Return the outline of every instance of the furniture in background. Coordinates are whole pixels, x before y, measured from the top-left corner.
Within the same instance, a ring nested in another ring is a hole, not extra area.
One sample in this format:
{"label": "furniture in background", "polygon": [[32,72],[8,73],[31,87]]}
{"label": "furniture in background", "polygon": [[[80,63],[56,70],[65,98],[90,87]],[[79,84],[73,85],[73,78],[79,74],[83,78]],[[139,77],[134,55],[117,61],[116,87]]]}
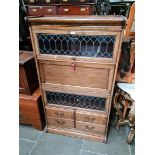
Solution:
{"label": "furniture in background", "polygon": [[110,111],[114,85],[122,40],[124,18],[121,16],[56,16],[52,17],[41,17],[39,18],[27,17],[30,26],[31,38],[33,45],[33,50],[35,55],[40,85],[43,96],[44,107],[46,112],[47,132],[52,133],[59,134],[92,140],[106,142]]}
{"label": "furniture in background", "polygon": [[32,95],[28,95],[21,93],[19,95],[19,122],[20,124],[24,124],[33,125],[31,126],[39,130],[43,130],[45,126],[45,121],[44,110],[42,102],[41,93],[39,87]]}
{"label": "furniture in background", "polygon": [[133,83],[135,78],[135,27],[134,29],[135,25],[135,4],[134,2],[130,9],[129,18],[127,19],[126,26],[124,32],[122,48],[122,50],[119,65],[116,81],[118,82],[122,82]]}
{"label": "furniture in background", "polygon": [[121,83],[117,83],[116,87],[115,88],[114,98],[113,100],[114,106],[116,110],[117,119],[116,124],[116,129],[119,129],[120,126],[124,124],[128,124],[130,128],[130,132],[129,132],[127,141],[130,145],[135,135],[135,94],[134,89],[135,91],[135,85],[133,84]]}
{"label": "furniture in background", "polygon": [[124,36],[127,37],[129,36],[134,37],[135,35],[135,2],[131,7],[128,19],[126,23],[126,27],[124,32]]}
{"label": "furniture in background", "polygon": [[133,40],[132,42],[132,40],[128,42],[123,42],[122,45],[122,50],[119,62],[119,65],[117,73],[116,82],[117,82],[134,83],[135,77],[135,41]]}
{"label": "furniture in background", "polygon": [[19,91],[20,93],[24,93],[28,95],[31,95],[39,86],[37,72],[36,68],[35,63],[34,55],[32,51],[20,51],[19,54]]}
{"label": "furniture in background", "polygon": [[43,130],[45,126],[45,119],[43,106],[42,102],[41,95],[40,91],[38,87],[39,87],[37,72],[35,62],[34,55],[32,51],[20,51],[19,54],[19,123],[22,124],[27,124],[31,125],[35,128],[39,130]]}
{"label": "furniture in background", "polygon": [[42,0],[36,1],[28,0],[27,3],[28,4],[27,11],[27,16],[47,16],[64,15],[93,15],[94,13],[94,5],[93,0]]}

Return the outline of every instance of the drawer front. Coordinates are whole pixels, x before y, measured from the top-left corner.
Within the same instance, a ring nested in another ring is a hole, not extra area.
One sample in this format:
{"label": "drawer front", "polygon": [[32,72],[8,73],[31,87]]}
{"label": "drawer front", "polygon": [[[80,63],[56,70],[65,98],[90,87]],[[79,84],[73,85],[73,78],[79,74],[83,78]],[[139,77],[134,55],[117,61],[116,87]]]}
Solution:
{"label": "drawer front", "polygon": [[47,116],[52,117],[64,118],[69,119],[74,119],[74,111],[75,110],[71,109],[66,108],[68,109],[63,108],[49,107],[51,108],[47,107],[46,106],[46,110]]}
{"label": "drawer front", "polygon": [[74,121],[72,120],[65,119],[59,118],[47,117],[48,126],[51,127],[49,126],[53,127],[52,126],[63,128],[74,128]]}
{"label": "drawer front", "polygon": [[86,5],[84,6],[60,6],[59,8],[59,12],[58,10],[59,14],[60,15],[92,15],[93,14],[93,10],[91,6],[87,5],[89,6]]}
{"label": "drawer front", "polygon": [[56,7],[54,6],[46,6],[48,7],[44,7],[42,8],[44,16],[47,16],[56,15]]}
{"label": "drawer front", "polygon": [[88,132],[97,133],[104,134],[105,132],[105,130],[106,126],[104,125],[99,125],[91,123],[82,122],[80,121],[76,121],[76,125],[75,125],[78,130],[79,128],[79,130]]}
{"label": "drawer front", "polygon": [[47,16],[56,15],[56,7],[54,6],[29,6],[28,9],[28,15],[31,16]]}
{"label": "drawer front", "polygon": [[[43,63],[40,65],[40,69],[42,73],[41,82],[44,83],[48,83],[66,85],[74,86],[87,87],[94,88],[107,89],[108,91],[109,87],[109,83],[113,82],[112,81],[112,77],[111,79],[110,76],[113,77],[111,74],[111,68],[107,66],[99,67],[92,67],[88,65],[86,66],[82,65],[82,63],[78,62],[71,62],[66,65],[61,65],[60,66],[61,62],[57,65],[53,64],[52,65],[52,61],[50,61],[51,64]],[[113,75],[114,73],[114,72],[112,73]]]}
{"label": "drawer front", "polygon": [[35,6],[29,6],[28,9],[28,16],[42,16],[43,15],[42,8],[43,7]]}
{"label": "drawer front", "polygon": [[106,125],[107,119],[107,115],[103,113],[94,112],[90,112],[82,110],[76,110],[76,121],[81,121],[86,122],[99,124]]}

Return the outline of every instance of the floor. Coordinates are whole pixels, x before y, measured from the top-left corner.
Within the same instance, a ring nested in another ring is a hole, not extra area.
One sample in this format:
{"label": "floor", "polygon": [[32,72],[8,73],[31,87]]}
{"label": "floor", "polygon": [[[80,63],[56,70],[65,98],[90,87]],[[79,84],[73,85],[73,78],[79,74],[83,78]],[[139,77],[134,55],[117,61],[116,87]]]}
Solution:
{"label": "floor", "polygon": [[29,126],[24,125],[20,125],[19,128],[19,155],[134,155],[135,153],[135,143],[134,141],[132,145],[128,145],[126,142],[129,129],[126,125],[123,126],[117,131],[114,126],[115,118],[114,112],[113,112],[110,117],[109,131],[107,144],[91,141],[73,138],[65,136],[57,135],[53,134],[45,133],[45,131],[39,131]]}

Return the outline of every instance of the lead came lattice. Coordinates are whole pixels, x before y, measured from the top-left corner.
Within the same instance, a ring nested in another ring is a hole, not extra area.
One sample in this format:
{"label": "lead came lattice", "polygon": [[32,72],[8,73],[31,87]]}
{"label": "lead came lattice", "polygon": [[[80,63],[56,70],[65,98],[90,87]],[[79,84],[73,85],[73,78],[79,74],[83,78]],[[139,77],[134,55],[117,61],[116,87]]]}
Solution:
{"label": "lead came lattice", "polygon": [[114,44],[115,42],[115,38],[114,36],[96,35],[97,36],[73,35],[66,34],[61,35],[47,34],[38,33],[37,36],[39,45],[39,49],[41,54],[63,55],[76,56],[91,57],[95,57],[112,58]]}
{"label": "lead came lattice", "polygon": [[82,108],[91,109],[99,110],[103,111],[105,106],[105,103],[106,99],[98,97],[89,96],[77,95],[71,94],[67,94],[55,92],[46,91],[47,102],[50,104],[55,104],[69,106]]}

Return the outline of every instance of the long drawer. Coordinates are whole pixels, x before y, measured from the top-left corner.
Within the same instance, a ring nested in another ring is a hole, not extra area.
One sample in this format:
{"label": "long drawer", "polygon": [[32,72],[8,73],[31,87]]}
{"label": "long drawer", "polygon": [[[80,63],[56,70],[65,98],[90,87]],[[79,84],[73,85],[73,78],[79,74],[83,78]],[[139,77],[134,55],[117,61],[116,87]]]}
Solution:
{"label": "long drawer", "polygon": [[105,133],[106,126],[104,125],[99,125],[91,123],[82,122],[80,121],[76,121],[76,125],[75,123],[76,128],[82,131],[90,132],[94,133],[98,133],[103,134]]}
{"label": "long drawer", "polygon": [[93,112],[88,111],[84,110],[76,110],[76,114],[75,118],[76,116],[76,121],[81,121],[86,122],[99,124],[106,125],[107,119],[107,115],[105,113]]}
{"label": "long drawer", "polygon": [[51,117],[47,117],[48,128],[49,127],[53,127],[68,128],[74,128],[74,121],[70,119],[66,119]]}
{"label": "long drawer", "polygon": [[46,113],[48,117],[54,117],[61,118],[70,119],[74,119],[74,110],[73,109],[65,108],[50,107],[46,106]]}

